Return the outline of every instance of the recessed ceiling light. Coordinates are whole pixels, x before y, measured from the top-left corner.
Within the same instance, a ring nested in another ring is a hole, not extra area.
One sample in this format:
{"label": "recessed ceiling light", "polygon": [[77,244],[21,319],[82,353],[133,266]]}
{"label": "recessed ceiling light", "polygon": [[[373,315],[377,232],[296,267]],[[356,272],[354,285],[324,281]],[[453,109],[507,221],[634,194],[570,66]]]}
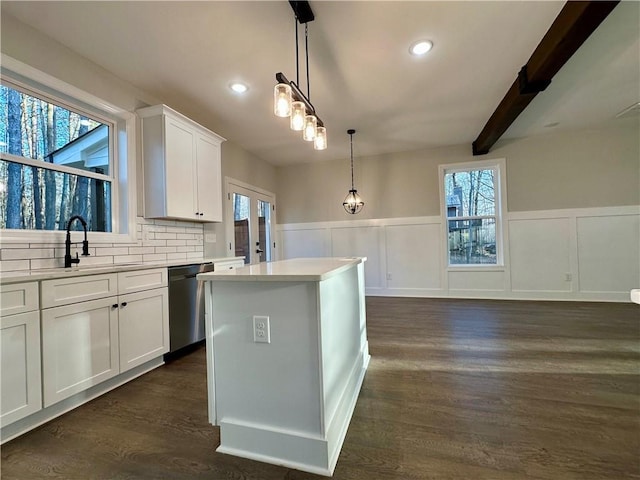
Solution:
{"label": "recessed ceiling light", "polygon": [[431,50],[434,44],[429,40],[422,40],[412,44],[409,50],[412,55],[420,56],[425,54]]}
{"label": "recessed ceiling light", "polygon": [[248,86],[245,84],[237,82],[233,83],[232,82],[229,86],[233,91],[240,94],[244,93],[248,90]]}

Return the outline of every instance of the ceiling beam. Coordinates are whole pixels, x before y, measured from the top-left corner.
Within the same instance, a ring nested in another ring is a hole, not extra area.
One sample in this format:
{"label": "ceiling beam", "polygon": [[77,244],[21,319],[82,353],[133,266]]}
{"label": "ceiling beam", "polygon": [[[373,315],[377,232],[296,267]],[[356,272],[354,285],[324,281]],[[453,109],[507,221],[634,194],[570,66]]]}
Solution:
{"label": "ceiling beam", "polygon": [[562,9],[526,64],[521,68],[516,79],[472,145],[473,155],[482,155],[488,153],[491,148],[538,93],[544,90],[551,82],[552,78],[615,7],[620,1],[568,1]]}

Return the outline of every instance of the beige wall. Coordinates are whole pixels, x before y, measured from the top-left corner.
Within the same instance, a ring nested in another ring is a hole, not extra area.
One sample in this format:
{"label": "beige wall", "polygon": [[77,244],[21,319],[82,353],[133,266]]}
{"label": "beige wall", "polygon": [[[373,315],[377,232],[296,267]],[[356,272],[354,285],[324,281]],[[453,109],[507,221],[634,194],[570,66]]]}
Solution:
{"label": "beige wall", "polygon": [[640,204],[640,154],[638,119],[616,120],[612,126],[573,132],[557,133],[499,142],[487,156],[472,157],[469,145],[359,158],[355,159],[355,185],[365,202],[364,210],[354,218],[343,211],[342,202],[350,186],[349,160],[279,167],[277,173],[278,223],[292,223],[377,218],[384,218],[440,215],[438,180],[438,165],[443,164],[506,157],[508,206],[509,211],[523,211],[586,207],[634,205]]}
{"label": "beige wall", "polygon": [[223,177],[229,177],[274,193],[276,192],[276,168],[272,165],[241,148],[236,144],[229,142],[222,143],[222,173]]}

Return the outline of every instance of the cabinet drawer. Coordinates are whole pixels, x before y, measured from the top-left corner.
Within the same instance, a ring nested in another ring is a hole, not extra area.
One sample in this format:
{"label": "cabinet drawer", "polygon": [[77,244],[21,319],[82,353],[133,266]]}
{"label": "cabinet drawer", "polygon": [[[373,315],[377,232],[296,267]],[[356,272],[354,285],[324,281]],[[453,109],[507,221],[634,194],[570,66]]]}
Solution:
{"label": "cabinet drawer", "polygon": [[155,269],[130,271],[118,273],[118,290],[119,294],[131,293],[133,292],[158,288],[165,287],[168,285],[167,268],[157,268]]}
{"label": "cabinet drawer", "polygon": [[239,268],[244,266],[244,261],[242,260],[231,260],[229,261],[225,261],[215,262],[214,265],[214,271],[228,270],[231,269]]}
{"label": "cabinet drawer", "polygon": [[38,310],[39,306],[38,287],[38,282],[31,282],[27,283],[11,284],[0,286],[0,315],[2,316],[28,312]]}
{"label": "cabinet drawer", "polygon": [[117,295],[118,290],[117,286],[118,274],[113,273],[111,274],[91,275],[66,278],[43,281],[41,285],[42,304],[42,308],[47,308],[65,305]]}

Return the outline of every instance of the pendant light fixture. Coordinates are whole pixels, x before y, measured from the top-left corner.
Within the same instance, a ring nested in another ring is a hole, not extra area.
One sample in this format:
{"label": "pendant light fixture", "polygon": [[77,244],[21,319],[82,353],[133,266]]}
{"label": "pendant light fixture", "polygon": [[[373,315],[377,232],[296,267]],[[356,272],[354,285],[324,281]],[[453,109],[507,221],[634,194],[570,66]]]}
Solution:
{"label": "pendant light fixture", "polygon": [[354,186],[353,154],[353,134],[357,132],[353,129],[349,129],[347,132],[350,137],[350,149],[351,171],[351,188],[343,203],[343,206],[346,212],[350,214],[357,214],[362,210],[364,203]]}
{"label": "pendant light fixture", "polygon": [[[313,142],[315,150],[323,150],[327,148],[327,138],[326,129],[322,121],[317,115],[314,107],[310,100],[308,49],[308,23],[314,20],[314,15],[308,1],[296,1],[290,0],[289,2],[294,12],[295,18],[296,53],[296,81],[289,81],[282,72],[276,73],[277,84],[274,89],[274,113],[277,117],[290,117],[290,128],[295,131],[302,131],[304,141]],[[298,23],[305,25],[305,50],[307,93],[306,95],[299,89],[299,59],[298,36]]]}

